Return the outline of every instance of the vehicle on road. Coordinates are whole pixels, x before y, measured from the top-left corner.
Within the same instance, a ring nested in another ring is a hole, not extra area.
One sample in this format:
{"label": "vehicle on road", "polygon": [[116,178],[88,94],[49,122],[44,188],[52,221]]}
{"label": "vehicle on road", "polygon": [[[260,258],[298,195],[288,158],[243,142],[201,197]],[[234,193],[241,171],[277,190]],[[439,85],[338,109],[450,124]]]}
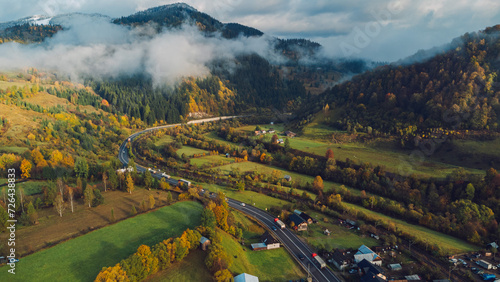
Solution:
{"label": "vehicle on road", "polygon": [[286,228],[286,226],[282,221],[277,218],[275,218],[274,221],[278,226],[282,229]]}
{"label": "vehicle on road", "polygon": [[167,173],[162,173],[161,175],[163,178],[170,179],[171,176],[166,174]]}
{"label": "vehicle on road", "polygon": [[241,206],[245,207],[247,205],[245,203],[241,203]]}
{"label": "vehicle on road", "polygon": [[298,257],[300,260],[304,260],[305,258],[301,252],[300,254],[299,252]]}
{"label": "vehicle on road", "polygon": [[318,265],[322,269],[326,267],[326,263],[324,261],[320,256],[315,253],[313,253],[312,256],[316,261]]}
{"label": "vehicle on road", "polygon": [[274,231],[277,231],[277,229],[274,225],[272,227],[271,225],[271,229]]}

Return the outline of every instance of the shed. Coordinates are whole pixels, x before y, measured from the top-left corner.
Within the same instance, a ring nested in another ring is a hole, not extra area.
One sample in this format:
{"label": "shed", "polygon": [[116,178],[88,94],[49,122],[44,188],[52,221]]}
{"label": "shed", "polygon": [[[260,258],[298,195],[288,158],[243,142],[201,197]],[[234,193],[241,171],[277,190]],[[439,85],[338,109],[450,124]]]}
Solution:
{"label": "shed", "polygon": [[397,271],[402,270],[402,266],[399,264],[389,264],[388,267],[390,270]]}
{"label": "shed", "polygon": [[267,250],[267,245],[264,243],[255,243],[251,244],[251,246],[252,250],[256,251],[261,250]]}
{"label": "shed", "polygon": [[292,179],[293,178],[289,175],[285,175],[284,178],[286,181],[290,182]]}
{"label": "shed", "polygon": [[243,273],[234,277],[234,282],[259,282],[259,281],[258,277],[245,273]]}
{"label": "shed", "polygon": [[211,243],[209,239],[205,237],[201,237],[199,241],[200,245],[200,247],[204,252],[210,244]]}
{"label": "shed", "polygon": [[498,244],[496,242],[492,242],[490,243],[486,246],[491,247],[497,249],[499,248]]}
{"label": "shed", "polygon": [[421,280],[419,276],[419,275],[414,274],[414,275],[405,276],[405,280],[406,279],[409,281],[419,281]]}

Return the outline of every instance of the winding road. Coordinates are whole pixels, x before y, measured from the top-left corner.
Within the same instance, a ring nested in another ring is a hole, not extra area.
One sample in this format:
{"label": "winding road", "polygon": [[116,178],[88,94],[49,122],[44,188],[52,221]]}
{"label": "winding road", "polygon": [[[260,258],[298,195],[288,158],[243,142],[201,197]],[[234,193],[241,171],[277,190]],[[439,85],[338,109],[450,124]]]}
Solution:
{"label": "winding road", "polygon": [[[297,235],[287,228],[283,229],[272,230],[272,226],[276,226],[274,222],[274,217],[265,211],[250,205],[244,205],[240,202],[228,197],[228,202],[229,206],[242,212],[254,218],[259,221],[268,228],[288,251],[303,266],[305,270],[309,270],[312,280],[320,282],[328,281],[337,282],[343,281],[334,274],[328,267],[321,269],[312,257],[313,252],[310,247],[299,239]],[[129,162],[129,158],[127,152],[126,146],[129,140],[132,141],[142,134],[156,130],[178,126],[182,124],[172,124],[170,125],[160,126],[147,129],[133,134],[121,144],[119,151],[119,160],[126,166]],[[235,118],[239,116],[226,116],[191,121],[187,124],[201,123]],[[136,164],[137,171],[142,173],[148,169],[144,167]],[[167,180],[172,185],[177,185],[178,181],[171,178]],[[153,177],[159,179],[162,177],[160,173],[152,173]],[[299,260],[300,255],[303,255],[303,260]]]}

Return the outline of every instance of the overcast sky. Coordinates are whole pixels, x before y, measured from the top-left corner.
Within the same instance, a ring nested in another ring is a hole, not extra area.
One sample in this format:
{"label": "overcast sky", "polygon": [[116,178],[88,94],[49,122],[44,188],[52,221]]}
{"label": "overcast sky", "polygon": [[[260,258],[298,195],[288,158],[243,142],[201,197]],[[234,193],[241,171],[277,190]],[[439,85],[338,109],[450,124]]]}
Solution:
{"label": "overcast sky", "polygon": [[[325,46],[326,53],[336,56],[349,56],[362,57],[380,61],[393,61],[412,54],[421,49],[426,49],[447,43],[466,32],[476,31],[500,23],[500,0],[421,0],[417,1],[403,0],[278,0],[185,0],[186,3],[224,22],[236,22],[256,28],[268,34],[284,38],[307,38],[318,42]],[[34,0],[12,1],[0,0],[0,23],[37,14],[47,15],[74,12],[99,13],[115,17],[125,16],[151,7],[178,2],[165,0]]]}

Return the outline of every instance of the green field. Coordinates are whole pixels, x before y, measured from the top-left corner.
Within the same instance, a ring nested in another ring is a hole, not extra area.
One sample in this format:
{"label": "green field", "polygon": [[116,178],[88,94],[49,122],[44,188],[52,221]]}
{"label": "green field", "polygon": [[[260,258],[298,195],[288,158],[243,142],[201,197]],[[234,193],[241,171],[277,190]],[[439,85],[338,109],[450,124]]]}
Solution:
{"label": "green field", "polygon": [[442,248],[447,254],[456,254],[474,251],[478,251],[480,247],[468,243],[462,240],[424,227],[411,224],[401,220],[392,218],[388,216],[375,212],[353,204],[343,203],[348,207],[360,211],[373,217],[385,221],[394,222],[397,229],[411,234],[432,244],[435,244]]}
{"label": "green field", "polygon": [[260,281],[280,281],[295,280],[306,276],[301,269],[287,251],[283,247],[278,249],[261,251],[253,251],[249,248],[249,244],[243,246],[236,241],[229,235],[225,233],[222,233],[222,244],[226,252],[233,257],[233,262],[229,269],[234,275],[238,275],[242,273],[247,273],[258,277]]}
{"label": "green field", "polygon": [[199,249],[195,249],[188,254],[183,260],[177,263],[172,264],[168,269],[161,271],[157,273],[148,279],[144,280],[149,282],[172,281],[211,281],[212,277],[206,266],[204,261],[207,253]]}
{"label": "green field", "polygon": [[174,141],[174,140],[171,135],[166,134],[161,137],[154,143],[156,147],[157,146],[163,146]]}
{"label": "green field", "polygon": [[208,164],[222,165],[225,163],[232,163],[234,162],[234,158],[226,158],[225,156],[219,155],[207,155],[207,156],[195,158],[190,159],[190,163],[199,167]]}
{"label": "green field", "polygon": [[0,153],[7,153],[22,154],[28,150],[29,149],[25,147],[7,146],[0,146]]}
{"label": "green field", "polygon": [[246,191],[240,192],[226,187],[213,184],[202,184],[203,188],[204,188],[212,192],[216,192],[220,191],[225,193],[227,197],[250,204],[251,203],[255,203],[255,206],[261,209],[267,209],[273,206],[277,206],[281,207],[287,204],[290,204],[290,202],[268,196],[256,192],[250,191]]}
{"label": "green field", "polygon": [[182,202],[162,208],[155,211],[128,219],[57,245],[53,247],[22,258],[17,264],[15,277],[8,273],[6,265],[0,269],[0,281],[93,281],[100,270],[105,267],[114,265],[123,259],[134,253],[141,244],[152,245],[157,243],[164,239],[180,235],[187,228],[192,228],[199,225],[202,206],[195,202]]}
{"label": "green field", "polygon": [[20,187],[22,187],[23,188],[26,195],[30,195],[37,194],[42,192],[42,187],[47,185],[47,182],[45,181],[26,181],[28,182],[19,183],[15,186]]}
{"label": "green field", "polygon": [[[318,220],[317,224],[308,225],[308,229],[312,230],[312,234],[306,233],[304,232],[300,233],[306,240],[311,245],[315,247],[327,247],[327,249],[336,249],[334,248],[347,249],[351,248],[355,249],[359,248],[363,244],[369,247],[380,245],[380,241],[374,239],[368,236],[362,235],[357,231],[353,231],[333,223],[336,219],[328,217],[315,211],[307,211],[307,214]],[[332,233],[328,236],[323,233],[326,228]],[[328,222],[324,222],[323,218],[328,218]]]}
{"label": "green field", "polygon": [[189,146],[183,146],[182,148],[177,150],[176,152],[178,156],[182,156],[182,154],[184,154],[188,157],[192,157],[195,154],[202,154],[204,153],[208,155],[209,152],[205,150],[200,149]]}

